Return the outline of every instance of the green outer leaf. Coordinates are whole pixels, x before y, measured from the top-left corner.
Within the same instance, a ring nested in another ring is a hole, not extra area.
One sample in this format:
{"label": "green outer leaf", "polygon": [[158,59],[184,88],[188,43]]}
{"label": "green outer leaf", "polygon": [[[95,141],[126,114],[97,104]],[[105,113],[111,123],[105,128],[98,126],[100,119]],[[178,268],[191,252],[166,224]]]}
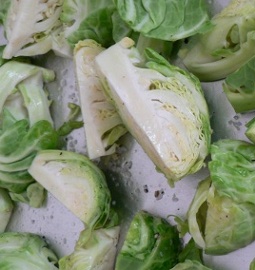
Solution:
{"label": "green outer leaf", "polygon": [[16,123],[17,120],[8,109],[4,108],[3,109],[1,115],[1,130],[0,134],[2,134],[4,130],[8,129],[11,126]]}
{"label": "green outer leaf", "polygon": [[31,175],[26,171],[28,170],[22,170],[24,171],[10,172],[6,172],[0,171],[0,187],[3,188],[7,189],[8,191],[17,193],[21,193],[25,191],[29,184],[30,184],[35,181],[34,180]]}
{"label": "green outer leaf", "polygon": [[227,254],[233,251],[246,246],[255,240],[255,205],[250,203],[244,203],[236,202],[229,197],[220,195],[211,182],[211,178],[207,178],[199,183],[198,187],[189,209],[188,213],[189,231],[197,245],[203,249],[206,254],[217,255]]}
{"label": "green outer leaf", "polygon": [[46,196],[46,190],[38,183],[34,182],[30,184],[29,184],[25,191],[21,193],[19,193],[9,192],[10,195],[12,200],[18,202],[22,202],[27,204],[34,208],[38,208],[42,206],[45,200]]}
{"label": "green outer leaf", "polygon": [[33,159],[34,159],[35,153],[15,162],[7,163],[0,163],[0,171],[7,172],[14,172],[26,170],[30,165]]}
{"label": "green outer leaf", "polygon": [[115,0],[116,7],[122,19],[135,31],[139,32],[148,37],[154,38],[162,40],[174,41],[182,39],[203,31],[210,29],[211,25],[209,21],[208,8],[205,0],[161,0],[156,2],[152,0],[141,0],[137,1],[131,0]]}
{"label": "green outer leaf", "polygon": [[61,15],[60,16],[60,20],[64,23],[70,24],[74,24],[74,20],[81,20],[81,13],[86,13],[84,14],[85,16],[90,12],[94,10],[89,6],[94,2],[98,4],[98,1],[94,1],[80,0],[76,1],[70,0],[64,0],[63,2]]}
{"label": "green outer leaf", "polygon": [[44,88],[42,74],[38,72],[38,73],[34,75],[27,78],[20,83],[17,86],[23,97],[25,106],[28,112],[30,126],[41,120],[45,120],[52,124],[53,126],[53,122],[49,108],[50,106],[50,101],[47,96],[46,92]]}
{"label": "green outer leaf", "polygon": [[116,126],[115,127],[104,135],[104,142],[107,146],[111,146],[115,144],[116,141],[118,141],[118,139],[127,133],[126,127],[122,124]]}
{"label": "green outer leaf", "polygon": [[82,22],[83,21],[91,14],[110,5],[112,5],[112,0],[64,0],[63,2],[61,16],[60,14],[60,19],[64,24],[67,29],[65,29],[65,35],[67,38],[70,34],[75,32],[79,27]]}
{"label": "green outer leaf", "polygon": [[218,14],[212,18],[212,23],[214,26],[211,30],[199,36],[191,38],[189,43],[183,47],[180,54],[184,64],[190,72],[194,74],[202,81],[213,81],[223,79],[230,74],[234,72],[252,58],[255,53],[255,34],[254,30],[255,24],[255,0],[243,1],[233,0]]}
{"label": "green outer leaf", "polygon": [[233,107],[236,112],[239,113],[250,111],[255,109],[255,75],[254,77],[255,71],[255,56],[233,73],[227,76],[223,84],[223,88],[226,95],[229,101]]}
{"label": "green outer leaf", "polygon": [[2,24],[2,26],[5,22],[8,11],[9,8],[12,1],[10,0],[1,0],[0,3],[0,24]]}
{"label": "green outer leaf", "polygon": [[162,22],[166,15],[166,0],[159,0],[156,2],[152,0],[114,0],[115,4],[119,14],[124,21],[134,30],[138,32],[147,33],[153,29],[157,28]]}
{"label": "green outer leaf", "polygon": [[211,268],[209,268],[203,265],[201,262],[193,260],[187,260],[181,263],[179,263],[174,267],[169,270],[211,270]]}
{"label": "green outer leaf", "polygon": [[206,245],[203,234],[204,232],[204,228],[206,221],[206,209],[203,208],[207,200],[208,195],[210,186],[211,184],[211,180],[210,178],[206,178],[199,183],[196,192],[190,205],[187,214],[188,223],[189,227],[189,232],[196,243],[203,251]]}
{"label": "green outer leaf", "polygon": [[7,156],[4,155],[0,155],[0,163],[10,163],[15,162],[24,158],[42,149],[53,149],[57,148],[59,138],[57,133],[49,122],[44,120],[41,120],[34,124],[29,130],[27,134],[23,137],[18,146],[12,153]]}
{"label": "green outer leaf", "polygon": [[117,270],[134,269],[140,270],[141,269],[150,269],[152,270],[169,269],[175,265],[178,261],[178,257],[181,247],[181,241],[177,229],[165,220],[151,215],[143,211],[139,211],[134,217],[131,223],[120,252],[117,257],[115,269]]}
{"label": "green outer leaf", "polygon": [[14,206],[14,205],[9,195],[7,190],[3,189],[0,188],[0,233],[3,233],[5,230],[11,217]]}
{"label": "green outer leaf", "polygon": [[246,137],[252,142],[255,143],[255,117],[251,119],[246,125],[247,128],[245,132]]}
{"label": "green outer leaf", "polygon": [[255,240],[255,205],[250,203],[238,203],[232,200],[231,198],[224,196],[218,194],[217,190],[213,191],[213,189],[211,189],[208,194],[207,201],[208,207],[205,228],[204,235],[205,233],[205,241],[206,245],[205,249],[205,253],[215,255],[220,255],[227,254],[231,252],[239,249],[246,246]]}
{"label": "green outer leaf", "polygon": [[104,47],[108,47],[114,43],[112,35],[112,27],[113,29],[112,20],[112,16],[116,8],[110,5],[110,6],[97,10],[88,15],[80,24],[78,29],[70,34],[67,39],[71,46],[73,46],[81,40],[90,39],[94,40],[100,44]]}
{"label": "green outer leaf", "polygon": [[57,132],[59,136],[65,136],[69,134],[74,130],[83,127],[84,124],[83,121],[77,121],[77,118],[80,116],[81,112],[81,107],[78,105],[74,103],[68,103],[69,113],[68,117],[66,122],[65,122],[58,128]]}
{"label": "green outer leaf", "polygon": [[[1,66],[7,61],[9,60],[3,59],[3,53],[5,46],[6,45],[0,45],[0,66]],[[1,12],[1,9],[0,11]],[[1,14],[0,15],[1,17]]]}
{"label": "green outer leaf", "polygon": [[179,40],[194,35],[198,33],[207,31],[207,30],[211,29],[211,25],[209,19],[207,2],[204,0],[166,0],[166,11],[163,22],[156,28],[145,34],[146,36],[159,39],[173,41]]}
{"label": "green outer leaf", "polygon": [[197,262],[203,263],[203,250],[197,246],[197,245],[193,238],[192,237],[184,247],[180,254],[179,253],[178,260],[179,262],[183,262],[187,260],[192,260],[199,261]]}
{"label": "green outer leaf", "polygon": [[218,141],[212,144],[211,149],[211,156],[212,160],[208,164],[212,181],[218,193],[223,196],[226,196],[238,203],[242,203],[247,202],[255,204],[255,174],[254,170],[255,166],[254,159],[255,161],[255,145],[243,141],[227,139]]}
{"label": "green outer leaf", "polygon": [[[128,26],[126,22],[122,20],[117,10],[115,10],[112,15],[112,21],[113,25],[112,34],[113,39],[115,42],[119,42],[122,38],[127,37],[131,37],[132,35],[136,35],[136,33]],[[137,35],[139,35],[138,32]]]}
{"label": "green outer leaf", "polygon": [[1,135],[0,136],[0,155],[8,155],[12,153],[12,152],[16,150],[22,139],[28,132],[29,128],[29,122],[26,118],[21,120],[17,121],[12,125],[6,129],[2,131]]}
{"label": "green outer leaf", "polygon": [[0,103],[0,111],[2,111],[5,102],[7,98],[21,81],[39,72],[42,72],[42,75],[44,82],[50,82],[54,80],[55,76],[54,71],[43,68],[38,67],[30,64],[18,62],[19,61],[9,61],[0,67],[0,78],[1,82],[0,95],[1,96]]}
{"label": "green outer leaf", "polygon": [[[199,63],[200,56],[198,55],[198,51],[202,50],[202,48],[193,48],[197,51],[190,51],[189,54],[183,61],[185,65],[191,73],[192,73],[196,76],[202,81],[213,81],[223,79],[230,74],[235,71],[248,61],[252,57],[254,56],[255,50],[254,52],[255,42],[255,32],[249,32],[248,35],[248,40],[243,44],[241,49],[227,57],[222,59],[209,62]],[[193,59],[189,56],[193,56]]]}

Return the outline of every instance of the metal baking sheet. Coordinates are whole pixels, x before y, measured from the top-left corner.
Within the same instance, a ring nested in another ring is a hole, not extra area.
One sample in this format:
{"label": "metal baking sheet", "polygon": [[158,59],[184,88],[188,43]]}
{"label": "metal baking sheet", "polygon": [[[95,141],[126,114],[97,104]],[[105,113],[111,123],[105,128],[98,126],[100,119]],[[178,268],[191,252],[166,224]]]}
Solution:
{"label": "metal baking sheet", "polygon": [[[123,139],[117,154],[111,157],[104,158],[98,165],[102,167],[106,173],[109,186],[112,192],[113,202],[121,211],[122,215],[121,241],[133,214],[139,209],[143,209],[172,221],[171,215],[177,215],[184,218],[189,205],[196,190],[198,182],[208,175],[207,169],[202,170],[194,175],[185,178],[180,181],[172,188],[168,185],[164,176],[156,171],[155,167],[136,141],[128,134]],[[80,232],[83,228],[83,224],[53,197],[49,193],[45,207],[38,209],[34,209],[22,203],[18,204],[7,229],[11,231],[24,231],[33,232],[44,236],[56,252],[59,257],[71,253]],[[235,138],[247,140],[244,135],[245,125],[254,115],[254,113],[244,114],[236,114],[228,102],[223,92],[221,80],[215,83],[202,83],[210,111],[213,131],[212,137],[214,141],[223,138]],[[67,105],[69,101],[79,104],[79,96],[76,85],[72,61],[49,54],[43,64],[55,70],[58,79],[49,85],[49,92],[54,101],[52,110],[54,119],[57,126],[61,125],[68,113]],[[249,269],[249,265],[255,256],[255,242],[246,247],[224,256],[204,256],[205,263],[214,270],[232,270]],[[72,132],[66,139],[66,149],[86,154],[86,146],[84,128]],[[210,2],[213,11],[217,12],[230,1],[215,1]]]}

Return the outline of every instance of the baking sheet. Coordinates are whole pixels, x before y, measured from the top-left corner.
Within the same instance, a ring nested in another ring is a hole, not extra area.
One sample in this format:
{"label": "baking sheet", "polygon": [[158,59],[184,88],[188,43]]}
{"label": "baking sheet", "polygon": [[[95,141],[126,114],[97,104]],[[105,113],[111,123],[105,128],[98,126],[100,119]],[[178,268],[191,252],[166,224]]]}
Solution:
{"label": "baking sheet", "polygon": [[[155,167],[141,148],[131,136],[127,135],[123,139],[117,154],[103,159],[99,164],[106,174],[109,186],[111,190],[114,204],[121,210],[122,216],[121,242],[133,214],[139,209],[143,209],[167,219],[172,222],[170,215],[177,215],[184,218],[189,205],[196,190],[198,182],[209,174],[206,168],[194,175],[189,176],[176,183],[175,188],[170,188],[164,176],[156,171]],[[83,226],[81,222],[54,198],[49,193],[46,206],[38,210],[21,203],[17,205],[7,230],[12,231],[24,231],[33,232],[45,236],[47,240],[60,257],[72,252],[76,241]],[[245,125],[255,114],[251,113],[242,115],[235,113],[226,98],[222,88],[222,81],[214,83],[202,83],[210,111],[212,127],[214,131],[212,136],[213,141],[224,138],[234,138],[248,140],[244,135]],[[43,64],[47,67],[53,68],[56,72],[57,80],[49,85],[50,96],[55,100],[52,109],[54,119],[57,126],[61,125],[68,114],[67,103],[72,102],[79,104],[79,97],[75,81],[73,64],[70,60],[56,57],[49,53]],[[205,263],[214,270],[232,270],[249,269],[249,264],[255,256],[255,242],[247,247],[223,256],[205,256]],[[86,149],[84,129],[82,128],[71,133],[66,139],[66,149],[86,154]],[[211,1],[212,9],[217,12],[230,1]]]}

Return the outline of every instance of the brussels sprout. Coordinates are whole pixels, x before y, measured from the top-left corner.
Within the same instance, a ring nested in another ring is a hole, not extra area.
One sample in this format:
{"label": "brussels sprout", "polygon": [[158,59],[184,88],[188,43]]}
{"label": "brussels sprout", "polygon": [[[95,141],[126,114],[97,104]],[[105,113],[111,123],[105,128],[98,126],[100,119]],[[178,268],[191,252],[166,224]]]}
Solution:
{"label": "brussels sprout", "polygon": [[0,234],[0,269],[4,269],[9,270],[17,269],[50,270],[56,270],[58,269],[57,265],[58,259],[54,252],[49,248],[47,244],[39,235],[28,233],[8,232]]}
{"label": "brussels sprout", "polygon": [[0,21],[2,19],[6,35],[7,44],[4,50],[3,57],[7,59],[18,56],[33,56],[46,53],[52,49],[53,45],[57,43],[53,37],[55,33],[59,31],[61,24],[59,19],[62,8],[62,0],[44,1],[43,4],[38,0],[30,2],[25,0],[17,1],[9,1],[1,1],[1,6],[4,2],[8,2],[11,4],[4,3],[5,9],[5,16],[0,15]]}
{"label": "brussels sprout", "polygon": [[175,226],[170,225],[167,221],[161,218],[153,216],[146,212],[140,210],[134,217],[131,223],[124,241],[124,243],[117,257],[115,269],[117,270],[134,269],[138,270],[143,269],[157,270],[164,269],[168,270],[176,264],[178,263],[178,256],[182,247],[182,242],[179,236],[179,234]]}
{"label": "brussels sprout", "polygon": [[90,160],[86,156],[73,152],[57,150],[42,150],[37,153],[28,171],[33,177],[38,182],[72,212],[79,218],[90,228],[102,228],[109,218],[111,197],[103,172]]}
{"label": "brussels sprout", "polygon": [[100,53],[95,59],[96,66],[107,96],[112,99],[119,114],[126,127],[142,147],[154,163],[159,171],[163,173],[171,184],[189,174],[197,172],[204,164],[205,157],[208,155],[211,135],[209,116],[207,105],[201,87],[200,82],[193,75],[170,64],[167,60],[151,49],[146,49],[144,54],[147,59],[143,59],[134,46],[133,40],[126,38],[116,44]]}
{"label": "brussels sprout", "polygon": [[215,26],[205,33],[191,38],[189,43],[182,48],[180,55],[185,66],[202,81],[213,81],[225,78],[227,76],[239,68],[254,56],[255,34],[254,30],[255,24],[255,0],[249,0],[242,1],[238,0],[231,0],[228,5],[212,18],[211,23]]}
{"label": "brussels sprout", "polygon": [[187,213],[190,233],[198,245],[208,254],[226,254],[245,246],[255,240],[255,202],[254,191],[255,187],[254,183],[254,160],[255,146],[247,142],[236,140],[225,139],[212,144],[211,155],[212,160],[209,163],[210,176],[199,184],[195,195]]}
{"label": "brussels sprout", "polygon": [[116,143],[120,137],[126,133],[127,131],[113,104],[105,97],[102,86],[96,72],[94,64],[94,58],[105,49],[93,40],[84,40],[75,45],[74,55],[76,75],[80,98],[81,109],[85,125],[84,124],[86,138],[88,155],[90,159],[96,159],[96,158],[114,153],[116,148]]}
{"label": "brussels sprout", "polygon": [[91,231],[86,229],[81,232],[73,253],[60,259],[59,262],[59,270],[82,270],[84,269],[89,270],[95,270],[93,269],[102,270],[110,270],[114,269],[114,265],[117,248],[117,244],[119,236],[119,226],[116,226],[108,228],[103,228],[96,230]]}

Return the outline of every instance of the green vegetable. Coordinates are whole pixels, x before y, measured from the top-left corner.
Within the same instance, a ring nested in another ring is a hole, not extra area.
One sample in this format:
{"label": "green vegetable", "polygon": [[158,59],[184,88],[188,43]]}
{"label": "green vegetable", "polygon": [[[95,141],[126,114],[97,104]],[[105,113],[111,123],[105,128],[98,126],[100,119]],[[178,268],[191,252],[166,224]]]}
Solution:
{"label": "green vegetable", "polygon": [[250,264],[249,270],[254,270],[255,268],[255,258]]}
{"label": "green vegetable", "polygon": [[197,261],[193,260],[195,261],[189,260],[184,261],[186,262],[179,263],[174,267],[170,269],[173,270],[209,270],[212,269],[205,266],[201,263]]}
{"label": "green vegetable", "polygon": [[255,118],[252,118],[247,124],[246,122],[246,126],[247,128],[245,132],[246,137],[252,142],[255,143]]}
{"label": "green vegetable", "polygon": [[11,0],[4,0],[6,1],[1,1],[0,4],[1,2],[0,9],[0,24],[3,24],[6,18],[10,4],[11,4]]}
{"label": "green vegetable", "polygon": [[255,71],[255,57],[254,57],[233,73],[227,76],[223,84],[223,88],[226,95],[229,101],[234,108],[235,112],[240,113],[251,111],[255,109],[255,75],[254,77]]}
{"label": "green vegetable", "polygon": [[[7,44],[4,50],[3,57],[7,59],[17,56],[33,56],[47,53],[49,51],[54,47],[64,47],[64,39],[61,40],[58,36],[62,25],[59,19],[62,8],[62,0],[45,1],[42,3],[38,0],[32,1],[31,3],[25,0],[20,1],[10,1],[6,14],[7,15],[2,18],[4,27]],[[9,2],[5,0],[1,0],[1,5],[7,5],[3,2]]]}
{"label": "green vegetable", "polygon": [[186,67],[202,81],[213,81],[225,78],[227,76],[235,71],[252,58],[255,54],[255,0],[246,0],[242,1],[236,0],[232,0],[222,11],[214,16],[211,21],[214,26],[210,31],[195,37],[191,38],[189,43],[181,51],[180,55]]}
{"label": "green vegetable", "polygon": [[117,9],[113,12],[112,17],[112,36],[115,43],[118,42],[125,37],[129,37],[135,40],[140,36],[140,33],[133,31],[128,25],[125,21],[123,21],[118,12]]}
{"label": "green vegetable", "polygon": [[0,100],[0,187],[5,188],[9,191],[13,200],[18,201],[26,202],[35,207],[41,206],[45,197],[45,192],[39,187],[32,185],[35,181],[27,171],[35,155],[38,150],[56,148],[58,144],[59,137],[53,126],[53,123],[50,112],[50,102],[45,87],[45,83],[55,80],[55,73],[51,70],[18,61],[8,61],[0,67],[0,77],[1,81],[0,92],[1,99]]}
{"label": "green vegetable", "polygon": [[116,226],[108,228],[102,228],[91,232],[87,230],[83,230],[80,234],[79,238],[77,242],[74,251],[70,255],[62,257],[59,261],[59,270],[80,270],[84,269],[89,270],[95,269],[100,270],[110,270],[114,269],[114,265],[117,248],[117,244],[119,236],[119,226]]}
{"label": "green vegetable", "polygon": [[161,270],[165,269],[168,270],[178,263],[178,256],[182,246],[177,229],[162,218],[157,217],[143,211],[139,211],[134,217],[130,225],[122,247],[117,257],[115,269],[118,270],[132,269],[141,270],[139,269]]}
{"label": "green vegetable", "polygon": [[14,206],[12,201],[8,193],[5,189],[0,188],[0,233],[3,233],[5,230],[8,224],[12,214]]}
{"label": "green vegetable", "polygon": [[212,144],[211,149],[211,155],[212,161],[209,162],[208,167],[209,165],[210,174],[213,184],[221,196],[225,196],[234,200],[238,202],[246,202],[251,203],[255,205],[255,195],[254,172],[253,174],[255,163],[254,165],[255,155],[255,145],[251,144],[247,142],[237,140],[225,139]]}
{"label": "green vegetable", "polygon": [[96,72],[94,64],[94,58],[104,50],[99,44],[92,40],[85,40],[78,43],[75,48],[74,55],[76,76],[80,97],[81,108],[83,117],[85,124],[86,143],[89,158],[93,159],[114,153],[116,148],[116,143],[120,137],[126,133],[127,131],[113,104],[105,97],[102,86]]}
{"label": "green vegetable", "polygon": [[201,87],[200,83],[196,77],[170,64],[167,60],[151,49],[146,49],[144,53],[146,58],[143,59],[134,46],[133,40],[126,38],[118,43],[100,53],[95,59],[97,73],[101,80],[106,94],[113,102],[125,126],[143,148],[159,170],[166,176],[170,184],[189,174],[196,172],[204,165],[204,160],[207,155],[209,150],[211,133],[208,109]]}
{"label": "green vegetable", "polygon": [[207,10],[207,3],[203,0],[161,0],[157,1],[149,0],[145,1],[141,0],[125,1],[127,0],[113,0],[121,17],[134,31],[139,32],[148,37],[164,40],[173,41],[182,39],[200,32],[206,31],[210,27],[209,18]]}
{"label": "green vegetable", "polygon": [[66,121],[59,127],[57,131],[60,137],[61,136],[65,136],[69,134],[74,130],[83,127],[84,124],[83,121],[79,120],[76,119],[79,118],[81,111],[81,110],[80,106],[74,103],[68,103],[68,108],[70,109],[69,116],[68,116]]}
{"label": "green vegetable", "polygon": [[28,233],[8,232],[0,234],[0,268],[8,270],[18,269],[49,270],[57,270],[57,266],[58,259],[54,252],[50,249],[45,241],[39,236],[34,234]]}
{"label": "green vegetable", "polygon": [[205,266],[204,267],[203,258],[203,252],[201,248],[199,248],[193,238],[191,238],[180,253],[178,257],[179,263],[172,268],[170,269],[173,270],[208,270],[210,269]]}
{"label": "green vegetable", "polygon": [[22,202],[28,204],[32,207],[37,208],[41,207],[42,203],[44,200],[46,196],[46,192],[44,188],[38,183],[34,183],[34,182],[28,185],[25,191],[26,192],[19,193],[11,192],[10,190],[9,194],[12,200],[18,202]]}
{"label": "green vegetable", "polygon": [[55,150],[42,150],[37,153],[28,171],[39,183],[79,218],[90,228],[94,228],[95,229],[103,227],[109,218],[111,197],[104,175],[100,169],[85,156],[74,152]]}
{"label": "green vegetable", "polygon": [[72,0],[64,0],[63,5],[63,9],[60,18],[65,27],[64,28],[64,34],[67,40],[72,47],[81,40],[88,39],[92,39],[101,44],[102,46],[107,47],[114,43],[112,35],[112,30],[113,26],[112,21],[112,16],[115,10],[112,0],[87,0],[89,1],[80,0],[76,1]]}
{"label": "green vegetable", "polygon": [[178,257],[179,262],[184,262],[187,260],[197,261],[201,263],[203,263],[203,253],[202,249],[197,246],[193,238],[192,237],[184,247],[180,253]]}
{"label": "green vegetable", "polygon": [[189,230],[196,243],[208,254],[226,254],[245,246],[255,240],[255,221],[254,172],[254,160],[255,146],[247,142],[236,140],[225,139],[212,144],[211,155],[212,160],[208,164],[210,173],[209,177],[200,183],[192,202],[187,215],[188,216]]}

